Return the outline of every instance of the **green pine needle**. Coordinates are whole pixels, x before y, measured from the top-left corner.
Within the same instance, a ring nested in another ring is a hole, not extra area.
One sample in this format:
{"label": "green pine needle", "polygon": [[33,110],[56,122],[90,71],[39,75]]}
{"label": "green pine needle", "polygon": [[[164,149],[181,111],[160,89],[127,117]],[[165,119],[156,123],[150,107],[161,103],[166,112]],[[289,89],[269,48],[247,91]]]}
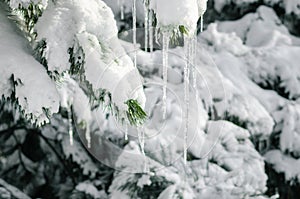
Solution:
{"label": "green pine needle", "polygon": [[140,105],[137,100],[131,99],[127,101],[124,103],[128,106],[128,110],[126,112],[127,117],[131,125],[135,126],[142,125],[145,121],[147,119],[147,115],[144,111],[140,106]]}
{"label": "green pine needle", "polygon": [[189,33],[188,29],[184,26],[183,25],[179,25],[179,31],[183,34],[184,34],[188,35]]}

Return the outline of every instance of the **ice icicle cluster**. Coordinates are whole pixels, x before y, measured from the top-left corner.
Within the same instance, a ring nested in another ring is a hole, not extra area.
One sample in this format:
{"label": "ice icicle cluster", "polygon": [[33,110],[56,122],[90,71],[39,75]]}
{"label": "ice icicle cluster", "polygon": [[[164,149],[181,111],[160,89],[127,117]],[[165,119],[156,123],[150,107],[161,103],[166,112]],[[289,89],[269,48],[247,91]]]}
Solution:
{"label": "ice icicle cluster", "polygon": [[[190,81],[189,83],[190,70],[192,67],[193,77],[193,87],[197,94],[197,75],[195,66],[196,48],[197,41],[196,36],[197,22],[200,16],[201,24],[200,30],[203,31],[203,15],[206,10],[207,5],[207,0],[173,0],[171,4],[169,0],[144,0],[144,10],[145,16],[144,20],[145,32],[145,50],[147,51],[149,44],[151,53],[153,50],[153,35],[152,22],[153,14],[155,13],[157,24],[155,28],[155,39],[156,43],[159,43],[159,31],[162,35],[162,58],[163,56],[162,65],[163,86],[162,107],[162,111],[163,119],[166,119],[167,109],[166,103],[167,95],[168,55],[170,38],[174,32],[178,32],[180,26],[184,27],[186,56],[186,63],[184,67],[184,94],[185,108],[184,121],[185,125],[184,130],[184,158],[185,164],[187,157],[187,134],[189,126],[189,90]],[[136,39],[136,0],[133,0],[132,12],[133,24],[133,43],[135,50],[137,46]],[[143,139],[139,137],[141,148],[143,153],[143,147],[144,143]],[[134,56],[134,64],[136,68],[137,56],[135,51]],[[182,12],[172,12],[180,8]]]}
{"label": "ice icicle cluster", "polygon": [[[151,0],[149,3],[149,8],[153,10],[156,16],[157,22],[157,26],[155,30],[155,39],[158,44],[158,31],[161,30],[163,39],[162,37],[163,70],[162,69],[163,77],[163,95],[162,100],[163,120],[166,116],[167,79],[168,55],[169,41],[171,34],[175,33],[182,32],[178,27],[184,27],[185,41],[186,59],[186,63],[184,67],[184,99],[185,103],[184,120],[185,125],[184,130],[184,161],[186,164],[187,156],[187,134],[189,126],[189,84],[189,76],[190,70],[192,67],[193,77],[193,87],[195,90],[197,96],[197,75],[195,66],[196,48],[197,41],[196,36],[197,22],[200,16],[201,24],[200,30],[203,31],[203,15],[206,10],[207,6],[207,0],[173,0],[171,4],[169,0]],[[180,8],[181,12],[173,12],[179,8]]]}

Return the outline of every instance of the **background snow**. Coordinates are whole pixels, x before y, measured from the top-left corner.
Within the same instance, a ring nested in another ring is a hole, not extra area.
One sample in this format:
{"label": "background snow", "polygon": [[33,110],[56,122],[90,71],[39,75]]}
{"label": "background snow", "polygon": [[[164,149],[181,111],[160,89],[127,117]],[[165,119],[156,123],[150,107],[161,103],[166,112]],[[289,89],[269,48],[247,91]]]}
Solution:
{"label": "background snow", "polygon": [[[255,149],[265,152],[269,146],[269,137],[275,132],[282,132],[280,138],[281,156],[297,161],[285,151],[293,152],[294,157],[298,150],[297,144],[299,130],[296,124],[298,120],[298,101],[293,101],[299,99],[299,66],[296,55],[300,53],[299,48],[299,38],[291,35],[271,8],[260,6],[255,13],[249,13],[239,20],[218,22],[209,26],[199,37],[201,44],[197,59],[197,69],[205,82],[200,79],[197,86],[200,94],[199,110],[203,114],[191,113],[190,118],[197,118],[205,126],[191,127],[189,136],[194,136],[195,142],[190,144],[189,153],[196,157],[204,158],[203,160],[188,161],[188,168],[197,173],[199,180],[188,185],[191,186],[195,184],[198,188],[194,188],[197,197],[206,198],[216,197],[239,198],[244,194],[258,194],[255,198],[264,198],[257,193],[265,193],[267,177],[264,170],[264,159]],[[182,150],[182,136],[174,136],[179,122],[176,118],[179,103],[170,95],[167,99],[167,105],[173,110],[169,113],[163,133],[154,138],[146,138],[145,151],[153,158],[160,163],[166,165],[178,156],[177,152]],[[149,78],[145,78],[146,82],[160,82],[161,72],[161,51],[155,51],[150,57],[148,53],[138,51],[138,68]],[[181,48],[170,49],[169,58],[169,69],[168,88],[175,90],[182,85],[184,63],[179,57],[184,54]],[[157,127],[161,125],[159,117],[161,113],[159,108],[161,101],[161,92],[159,88],[145,88],[147,99],[154,99],[146,103],[147,112],[151,112],[151,118]],[[267,162],[271,163],[278,172],[286,172],[286,181],[298,175],[297,170],[287,172],[294,169],[280,163],[281,159],[267,153],[265,157]],[[175,186],[170,186],[160,195],[163,197],[174,192]],[[182,174],[181,168],[177,164],[168,166],[177,172]],[[206,105],[212,105],[215,118],[211,117]],[[254,3],[257,1],[235,1],[236,4]],[[214,148],[207,158],[203,155],[215,144]],[[159,129],[148,129],[148,135],[155,134]],[[129,44],[122,42],[127,50],[132,49]],[[152,153],[156,148],[164,151],[163,156],[161,152]],[[181,97],[183,93],[181,88],[176,94]],[[172,144],[176,139],[180,140],[176,146]],[[217,67],[209,59],[207,55],[211,56]],[[285,88],[283,92],[275,86]],[[227,1],[218,1],[227,5]],[[213,142],[218,136],[218,142]],[[111,189],[113,195],[116,189]],[[254,141],[255,147],[249,138]],[[276,82],[278,77],[281,82]],[[122,164],[127,164],[124,159]],[[208,87],[210,92],[205,91]],[[163,147],[168,143],[168,147]],[[183,161],[180,157],[178,161]],[[193,147],[194,143],[197,148]]]}

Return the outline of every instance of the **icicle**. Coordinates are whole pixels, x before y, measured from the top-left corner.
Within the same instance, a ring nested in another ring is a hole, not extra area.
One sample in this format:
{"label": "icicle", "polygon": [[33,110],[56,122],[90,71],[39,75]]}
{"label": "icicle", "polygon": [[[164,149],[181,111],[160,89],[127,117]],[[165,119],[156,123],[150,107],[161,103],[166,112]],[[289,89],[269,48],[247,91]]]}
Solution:
{"label": "icicle", "polygon": [[118,0],[118,6],[120,6],[120,16],[121,20],[124,20],[124,0]]}
{"label": "icicle", "polygon": [[91,137],[90,130],[88,124],[87,125],[85,135],[85,137],[87,141],[88,148],[91,148]]}
{"label": "icicle", "polygon": [[197,81],[197,77],[196,62],[196,57],[197,57],[196,55],[197,51],[196,46],[197,48],[197,35],[196,32],[192,39],[192,43],[191,62],[192,71],[193,79],[193,89],[195,90],[196,100],[198,99]]}
{"label": "icicle", "polygon": [[144,155],[142,156],[145,156],[144,147],[145,143],[144,130],[143,128],[138,128],[138,138],[142,154]]}
{"label": "icicle", "polygon": [[184,121],[185,125],[184,130],[184,164],[188,163],[187,162],[187,151],[188,147],[187,144],[189,121],[189,76],[190,70],[191,48],[191,43],[192,43],[190,38],[186,38],[185,36],[185,41],[186,59],[186,63],[184,67],[184,94],[185,108]]}
{"label": "icicle", "polygon": [[124,20],[124,5],[121,5],[120,11],[121,9],[121,15],[120,13],[121,17],[120,15],[121,20]]}
{"label": "icicle", "polygon": [[144,29],[145,33],[144,31],[145,36],[144,41],[145,39],[144,43],[144,47],[146,52],[147,52],[148,46],[148,42],[149,38],[148,40],[149,28],[148,20],[149,18],[149,9],[148,0],[144,0],[144,15],[145,13],[144,23],[145,31]]}
{"label": "icicle", "polygon": [[70,142],[70,145],[73,146],[73,132],[72,119],[71,104],[71,102],[68,106],[68,110],[67,108],[68,114],[68,130]]}
{"label": "icicle", "polygon": [[166,111],[167,113],[166,107],[167,89],[167,75],[168,59],[169,41],[169,34],[167,32],[163,32],[163,47],[162,51],[163,57],[163,94],[162,101],[163,119],[167,118],[166,117]]}
{"label": "icicle", "polygon": [[203,15],[201,15],[200,22],[200,32],[203,32]]}
{"label": "icicle", "polygon": [[133,24],[133,37],[134,53],[134,66],[137,67],[137,48],[136,33],[136,19],[137,21],[136,14],[136,0],[133,0],[132,12]]}
{"label": "icicle", "polygon": [[155,27],[155,40],[156,44],[160,45],[159,42],[159,28],[157,27]]}
{"label": "icicle", "polygon": [[138,129],[138,137],[139,143],[141,150],[141,152],[143,156],[144,160],[144,173],[148,173],[149,171],[148,165],[147,162],[147,156],[146,158],[144,147],[145,149],[145,131],[143,127],[139,128]]}
{"label": "icicle", "polygon": [[125,141],[128,141],[128,125],[129,124],[125,123],[125,131],[124,135]]}
{"label": "icicle", "polygon": [[149,19],[148,21],[149,25],[148,23],[149,29],[149,42],[150,52],[152,56],[153,48],[153,27],[152,23],[153,19],[153,14],[151,10],[149,13]]}

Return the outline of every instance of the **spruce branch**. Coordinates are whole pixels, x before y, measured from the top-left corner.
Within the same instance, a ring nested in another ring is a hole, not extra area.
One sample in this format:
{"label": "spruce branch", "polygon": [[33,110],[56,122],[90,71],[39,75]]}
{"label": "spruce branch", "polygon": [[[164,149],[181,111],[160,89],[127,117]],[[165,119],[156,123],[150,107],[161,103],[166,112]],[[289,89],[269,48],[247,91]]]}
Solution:
{"label": "spruce branch", "polygon": [[126,112],[127,117],[131,125],[136,126],[142,125],[145,121],[147,117],[147,115],[141,107],[137,100],[131,99],[127,101],[124,103],[128,106],[128,110]]}

